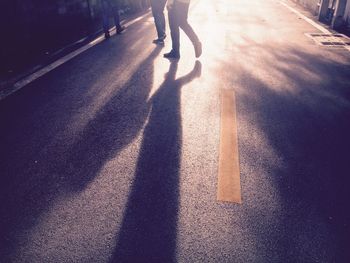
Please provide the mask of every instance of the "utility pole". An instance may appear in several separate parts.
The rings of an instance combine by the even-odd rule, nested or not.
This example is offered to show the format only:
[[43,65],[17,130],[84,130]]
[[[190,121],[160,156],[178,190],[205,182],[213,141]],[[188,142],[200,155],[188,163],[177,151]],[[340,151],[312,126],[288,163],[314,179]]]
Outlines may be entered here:
[[345,22],[344,16],[347,2],[347,0],[338,0],[336,4],[336,6],[334,14],[331,25],[333,29],[334,28],[338,28],[344,24]]
[[328,11],[329,5],[330,0],[321,0],[320,5],[319,13],[318,16],[318,20],[320,21],[324,21],[327,19],[325,19],[327,15]]

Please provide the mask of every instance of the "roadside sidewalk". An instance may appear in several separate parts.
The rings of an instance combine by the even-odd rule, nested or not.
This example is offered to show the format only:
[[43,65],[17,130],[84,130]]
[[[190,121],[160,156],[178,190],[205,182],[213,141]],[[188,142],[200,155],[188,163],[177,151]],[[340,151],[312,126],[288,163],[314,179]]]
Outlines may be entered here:
[[[48,66],[55,63],[61,59],[72,54],[82,48],[96,41],[100,42],[100,41],[104,40],[104,36],[101,24],[101,29],[96,32],[66,46],[59,49],[44,57],[39,58],[34,62],[24,69],[18,72],[11,74],[7,76],[0,76],[0,100],[15,92],[19,88],[15,86],[19,86],[24,85],[19,83],[32,75],[36,74],[43,69]],[[122,19],[121,23],[127,27],[136,22],[141,18],[145,16],[150,14],[150,9],[139,12],[135,14],[129,15],[123,18]],[[110,29],[112,34],[115,35],[115,26]]]
[[312,20],[319,25],[323,27],[329,31],[333,33],[338,33],[343,34],[349,37],[350,37],[350,28],[346,28],[344,27],[337,30],[335,30],[328,24],[324,22],[319,21],[317,15],[312,13],[312,11],[308,9],[299,3],[296,2],[292,0],[282,0],[282,2],[284,2],[288,4],[290,6],[296,9],[300,12],[305,16]]

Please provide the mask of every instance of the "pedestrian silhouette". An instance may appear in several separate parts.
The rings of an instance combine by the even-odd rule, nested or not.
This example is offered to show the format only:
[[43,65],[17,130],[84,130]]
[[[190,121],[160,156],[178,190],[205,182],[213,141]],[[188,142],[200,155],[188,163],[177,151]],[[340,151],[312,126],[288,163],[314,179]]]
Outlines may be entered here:
[[117,239],[117,248],[110,262],[176,262],[176,242],[179,201],[179,178],[181,162],[182,136],[181,106],[181,88],[201,74],[201,63],[197,61],[192,71],[181,78],[175,79],[178,65],[176,60],[170,63],[170,68],[163,83],[149,101],[151,110],[148,121],[143,133],[143,137],[133,182],[131,188],[129,198],[125,209],[124,216]]
[[189,10],[190,0],[169,0],[167,5],[168,11],[168,16],[172,42],[172,50],[168,53],[164,54],[164,57],[169,58],[176,59],[180,59],[180,36],[179,27],[184,31],[191,41],[194,47],[195,53],[196,58],[200,57],[202,53],[202,45],[198,37],[191,26],[188,22],[188,14]]
[[116,28],[116,32],[117,34],[121,34],[125,29],[125,27],[120,24],[120,13],[119,15],[120,9],[120,5],[119,0],[101,0],[102,9],[103,21],[103,28],[105,36],[105,38],[109,38],[110,37],[110,33],[109,28],[110,30],[110,25],[109,21],[111,16],[113,17]]
[[164,45],[164,40],[166,37],[166,25],[164,13],[165,3],[166,5],[167,0],[151,0],[151,4],[152,12],[153,15],[158,37],[157,39],[153,40],[153,43],[157,44]]

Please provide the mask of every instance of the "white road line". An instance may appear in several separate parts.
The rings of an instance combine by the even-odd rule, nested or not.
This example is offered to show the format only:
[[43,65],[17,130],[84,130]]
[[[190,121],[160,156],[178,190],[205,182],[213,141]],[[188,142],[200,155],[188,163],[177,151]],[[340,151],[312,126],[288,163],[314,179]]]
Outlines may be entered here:
[[[32,82],[46,74],[72,59],[82,53],[100,43],[104,40],[104,35],[101,35],[95,39],[84,46],[72,52],[56,61],[26,77],[16,82],[11,89],[0,96],[0,100],[12,94]],[[146,17],[149,13],[147,13],[142,16],[134,19],[124,24],[124,26],[128,27],[138,22],[142,19]],[[112,34],[110,35],[115,35],[115,28],[112,30],[114,30]]]
[[14,89],[11,90],[11,93],[15,92],[20,89],[37,79],[63,64],[77,56],[87,50],[101,42],[104,38],[104,36],[101,36],[82,47],[77,50],[72,52],[60,59],[54,62],[43,68],[23,79],[19,81],[14,84]]
[[322,32],[326,34],[331,34],[331,32],[325,28],[315,22],[311,19],[307,17],[283,1],[280,1],[280,5],[281,4],[296,14],[301,18],[316,28]]

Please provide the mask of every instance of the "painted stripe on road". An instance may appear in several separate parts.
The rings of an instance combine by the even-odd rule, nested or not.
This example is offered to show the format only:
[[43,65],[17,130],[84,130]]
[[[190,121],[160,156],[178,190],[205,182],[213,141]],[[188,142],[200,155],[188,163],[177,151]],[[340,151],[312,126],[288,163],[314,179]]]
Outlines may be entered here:
[[86,45],[73,52],[72,52],[60,59],[54,62],[43,68],[23,79],[19,81],[14,84],[14,88],[11,90],[11,94],[22,88],[37,79],[55,69],[61,65],[72,59],[82,53],[101,42],[104,38],[104,36],[101,36]]
[[217,196],[217,200],[242,204],[241,196],[240,175],[239,160],[238,141],[236,117],[236,108],[235,95],[233,90],[223,89],[221,91],[221,120],[220,143],[219,167]]

